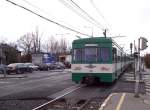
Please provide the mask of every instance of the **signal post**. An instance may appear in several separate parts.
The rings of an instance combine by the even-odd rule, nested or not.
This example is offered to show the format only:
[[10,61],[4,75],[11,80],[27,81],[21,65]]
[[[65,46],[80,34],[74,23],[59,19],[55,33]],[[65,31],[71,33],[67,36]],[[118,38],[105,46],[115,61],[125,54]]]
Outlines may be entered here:
[[135,88],[135,95],[133,96],[138,97],[139,97],[138,89],[139,85],[139,81],[142,80],[141,68],[142,64],[141,60],[140,53],[141,50],[145,50],[148,46],[147,45],[148,40],[146,38],[142,37],[141,36],[138,40],[138,50],[137,54],[138,58],[137,57],[137,62],[134,62],[138,64],[135,64],[135,81],[136,79]]

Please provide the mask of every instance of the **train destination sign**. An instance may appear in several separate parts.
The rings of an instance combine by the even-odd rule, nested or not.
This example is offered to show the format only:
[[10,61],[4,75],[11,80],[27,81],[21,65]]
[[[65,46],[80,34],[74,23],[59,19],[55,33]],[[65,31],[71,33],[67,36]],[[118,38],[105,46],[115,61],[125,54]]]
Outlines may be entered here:
[[85,44],[85,46],[98,46],[98,44]]

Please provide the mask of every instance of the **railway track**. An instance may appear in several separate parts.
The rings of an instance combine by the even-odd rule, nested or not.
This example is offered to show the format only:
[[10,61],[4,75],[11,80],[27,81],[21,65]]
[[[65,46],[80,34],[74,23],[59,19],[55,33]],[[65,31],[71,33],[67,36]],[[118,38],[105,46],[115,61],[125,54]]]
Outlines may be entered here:
[[[63,94],[58,96],[57,93],[54,96],[57,98],[55,98],[43,104],[32,109],[33,110],[94,110],[98,108],[99,108],[102,103],[112,91],[116,88],[115,86],[101,85],[88,87],[88,86],[83,85],[81,86],[76,86],[78,87],[71,89],[73,90],[68,91]],[[50,100],[53,96],[53,95],[51,95]],[[55,96],[57,95],[57,97]]]
[[69,99],[59,98],[61,99],[58,99],[54,101],[53,101],[50,103],[46,105],[45,105],[42,107],[35,109],[32,110],[81,110],[90,102],[90,98],[89,100],[73,100],[73,102]]
[[63,97],[71,93],[72,93],[81,88],[85,86],[83,84],[82,86],[78,86],[75,88],[69,91],[68,91],[62,95],[59,96],[41,105],[32,109],[33,110],[49,110],[49,108],[54,108],[61,107],[62,109],[61,105],[62,105],[64,106],[63,107],[67,108],[63,105],[67,105],[68,106],[69,105],[68,102],[70,102],[65,99],[63,99]]

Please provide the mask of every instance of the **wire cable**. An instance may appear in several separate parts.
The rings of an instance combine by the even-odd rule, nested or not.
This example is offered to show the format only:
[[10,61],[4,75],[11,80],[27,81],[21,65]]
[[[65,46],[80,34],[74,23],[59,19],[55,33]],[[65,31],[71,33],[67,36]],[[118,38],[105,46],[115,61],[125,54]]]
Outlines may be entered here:
[[[85,20],[96,26],[98,25],[96,24],[85,16],[86,15],[81,14],[80,12],[75,9],[75,7],[72,7],[70,4],[63,0],[59,0],[59,2],[60,2],[66,7],[70,9],[74,12],[79,16]],[[99,28],[101,28],[100,26]]]
[[[99,7],[98,9],[94,2],[95,1],[91,0],[90,1],[92,5],[94,9],[95,7],[95,9],[100,16],[101,16],[109,27],[111,30],[112,28],[110,24],[106,19],[102,13],[99,9]],[[110,35],[111,36],[113,37],[112,33],[109,31],[108,32]],[[107,30],[109,30],[108,28]]]
[[99,23],[85,11],[79,6],[74,2],[71,0],[66,0],[68,1],[63,0],[59,0],[62,4],[63,2],[63,5],[70,9],[80,16],[81,17],[87,21],[91,23],[97,27],[102,29],[103,31],[104,27],[105,26],[103,26]]
[[[46,11],[42,9],[37,6],[26,0],[21,0],[23,1],[34,8],[38,9],[40,11],[44,12],[44,13],[49,15],[53,17],[53,18],[55,18]],[[78,29],[71,25],[63,21],[58,20],[61,22],[63,22],[63,24],[67,25],[67,26],[77,30],[81,30],[80,31],[82,30]]]
[[70,1],[72,3],[80,10],[84,13],[85,13],[85,15],[96,23],[101,26],[103,27],[105,26],[103,26],[96,20],[84,10],[76,3],[72,0],[67,0]]
[[47,21],[51,22],[61,27],[66,29],[77,33],[83,35],[90,37],[92,37],[90,35],[86,34],[83,33],[76,30],[70,28],[66,26],[54,21],[47,18],[31,10],[23,6],[9,0],[5,0],[8,2],[12,4],[25,10],[35,15],[36,15],[41,18],[46,20]]
[[93,7],[93,9],[94,7],[97,12],[104,20],[109,27],[111,27],[110,23],[108,22],[102,13],[99,9],[99,7],[98,9],[93,0],[90,0],[91,3]]

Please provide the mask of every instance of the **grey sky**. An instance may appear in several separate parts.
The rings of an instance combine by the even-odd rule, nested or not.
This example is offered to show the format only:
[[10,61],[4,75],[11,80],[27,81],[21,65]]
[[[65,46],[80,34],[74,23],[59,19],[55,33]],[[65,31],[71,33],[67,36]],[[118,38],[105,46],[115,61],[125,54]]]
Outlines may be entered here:
[[[117,43],[125,46],[125,48],[129,50],[129,44],[135,40],[137,41],[137,39],[141,36],[146,37],[149,41],[150,43],[150,36],[149,38],[150,33],[149,28],[150,30],[150,6],[149,8],[150,1],[148,0],[93,0],[93,1],[103,15],[105,19],[97,13],[97,12],[93,7],[91,3],[92,0],[74,0],[74,3],[75,2],[87,12],[102,25],[102,28],[103,28],[107,27],[110,31],[113,36],[124,35],[128,37],[120,38],[116,38]],[[75,39],[76,39],[75,35],[77,35],[76,33],[63,29],[56,25],[46,21],[28,12],[9,3],[4,0],[0,0],[0,15],[1,13],[0,22],[0,37],[5,37],[10,41],[16,41],[19,37],[28,32],[34,31],[36,26],[38,26],[41,33],[42,33],[46,36],[44,37],[52,36],[56,36],[58,40],[59,39],[63,36],[55,34],[64,34],[63,37],[64,37],[70,42]],[[92,27],[93,29],[94,36],[103,36],[102,31],[103,30],[99,28],[88,22],[79,16],[70,9],[69,8],[65,6],[60,2],[61,0],[26,0],[27,1],[28,1],[32,4],[40,8],[40,9],[33,7],[27,3],[22,0],[12,0],[12,1],[24,6],[48,18],[67,26],[80,31],[87,34],[92,34]],[[150,47],[144,51],[148,52]],[[70,33],[69,35],[64,33]],[[66,0],[62,0],[63,1],[68,1]],[[110,36],[109,33],[108,36]],[[47,38],[42,38],[45,39]]]

